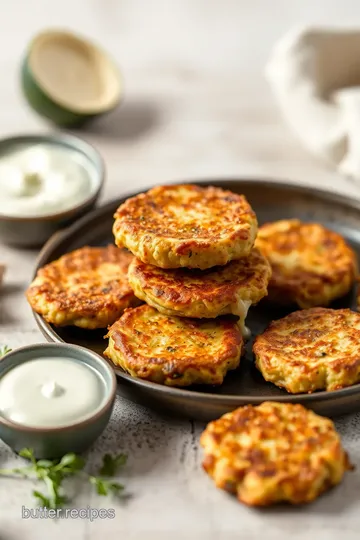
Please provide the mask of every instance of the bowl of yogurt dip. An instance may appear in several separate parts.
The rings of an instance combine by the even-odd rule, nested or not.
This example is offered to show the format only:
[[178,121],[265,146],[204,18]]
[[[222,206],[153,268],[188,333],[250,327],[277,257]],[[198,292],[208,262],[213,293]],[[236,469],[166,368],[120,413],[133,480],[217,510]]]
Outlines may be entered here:
[[107,425],[112,412],[116,393],[116,378],[113,370],[103,358],[90,350],[77,346],[65,344],[49,344],[45,343],[23,347],[6,354],[0,362],[0,438],[18,453],[22,448],[31,448],[37,458],[57,459],[69,452],[82,453],[101,435]]
[[105,170],[102,158],[95,148],[79,138],[63,134],[47,135],[23,135],[0,140],[0,241],[19,246],[40,246],[57,230],[69,224],[93,208],[100,194],[104,182]]

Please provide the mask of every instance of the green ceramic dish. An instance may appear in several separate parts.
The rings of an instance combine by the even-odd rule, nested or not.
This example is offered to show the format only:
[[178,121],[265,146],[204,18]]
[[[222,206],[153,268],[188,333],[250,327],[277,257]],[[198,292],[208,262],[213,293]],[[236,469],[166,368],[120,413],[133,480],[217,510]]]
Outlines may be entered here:
[[89,447],[101,434],[107,425],[112,412],[116,393],[116,379],[112,369],[105,360],[95,353],[87,349],[78,346],[43,343],[24,347],[7,354],[0,362],[0,377],[16,366],[33,359],[53,356],[73,359],[78,362],[84,363],[93,368],[104,381],[104,404],[94,415],[87,419],[67,426],[55,428],[35,428],[20,425],[6,419],[0,415],[0,438],[17,453],[23,448],[32,448],[36,457],[51,459],[59,458],[69,452],[81,453]]
[[39,114],[60,126],[80,126],[89,120],[112,110],[120,103],[122,92],[122,80],[119,70],[105,52],[87,40],[70,32],[54,30],[48,30],[39,34],[31,41],[21,67],[21,77],[23,92],[30,106]]

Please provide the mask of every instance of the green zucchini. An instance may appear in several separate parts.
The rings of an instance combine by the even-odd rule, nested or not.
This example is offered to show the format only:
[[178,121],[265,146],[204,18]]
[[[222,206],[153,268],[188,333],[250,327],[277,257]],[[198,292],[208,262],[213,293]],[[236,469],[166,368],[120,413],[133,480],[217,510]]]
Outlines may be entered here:
[[71,33],[60,31],[46,31],[36,36],[31,42],[21,67],[21,80],[23,93],[32,109],[57,125],[65,127],[79,127],[88,121],[117,107],[122,97],[122,79],[118,69],[106,53],[90,42]]

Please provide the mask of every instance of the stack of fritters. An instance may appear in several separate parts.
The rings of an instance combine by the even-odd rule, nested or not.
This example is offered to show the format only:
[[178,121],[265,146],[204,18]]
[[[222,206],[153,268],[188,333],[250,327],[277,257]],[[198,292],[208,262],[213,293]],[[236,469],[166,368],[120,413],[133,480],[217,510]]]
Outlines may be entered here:
[[[127,200],[116,212],[113,230],[116,244],[130,250],[136,257],[129,266],[128,278],[135,295],[148,304],[126,312],[108,331],[109,345],[105,353],[116,364],[135,376],[173,386],[186,386],[192,384],[221,384],[227,371],[238,366],[244,343],[242,332],[248,308],[266,295],[271,272],[269,263],[259,251],[253,248],[257,233],[257,219],[245,197],[219,188],[188,185],[155,187],[146,193]],[[223,316],[236,315],[238,319]]]

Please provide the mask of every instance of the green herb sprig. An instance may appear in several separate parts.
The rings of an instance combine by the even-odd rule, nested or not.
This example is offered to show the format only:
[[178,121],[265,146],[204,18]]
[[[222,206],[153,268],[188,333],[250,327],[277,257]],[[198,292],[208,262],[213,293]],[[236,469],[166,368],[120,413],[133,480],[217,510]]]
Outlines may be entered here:
[[[43,459],[37,460],[32,449],[24,448],[19,453],[20,456],[28,460],[30,464],[24,467],[9,469],[0,469],[0,475],[5,476],[11,476],[28,478],[33,480],[37,480],[44,484],[46,489],[45,493],[38,490],[33,490],[33,495],[41,506],[51,509],[55,509],[63,507],[69,501],[63,490],[63,481],[67,478],[75,476],[80,476],[85,480],[95,487],[97,493],[102,496],[115,495],[119,495],[124,489],[123,485],[111,479],[118,473],[118,470],[126,464],[127,458],[126,454],[121,453],[117,455],[106,454],[103,456],[102,463],[97,475],[88,474],[84,469],[86,463],[84,459],[73,453],[69,453],[65,455],[59,460],[47,460]],[[5,345],[0,348],[0,358],[13,350]]]
[[0,469],[0,475],[7,476],[23,477],[39,481],[44,484],[46,489],[45,493],[36,489],[32,493],[39,505],[51,509],[57,509],[62,507],[70,501],[64,492],[63,485],[63,481],[67,478],[77,476],[82,478],[95,487],[98,494],[103,496],[114,495],[118,495],[124,490],[124,486],[110,479],[117,474],[120,468],[124,466],[127,460],[127,456],[123,454],[113,456],[109,454],[103,455],[102,464],[97,475],[92,475],[84,471],[85,464],[85,460],[72,452],[65,455],[59,460],[55,460],[35,459],[33,450],[24,447],[19,453],[20,456],[28,460],[30,464],[23,467],[10,469]]
[[13,350],[6,345],[0,347],[0,358],[4,356],[8,353],[12,351]]

